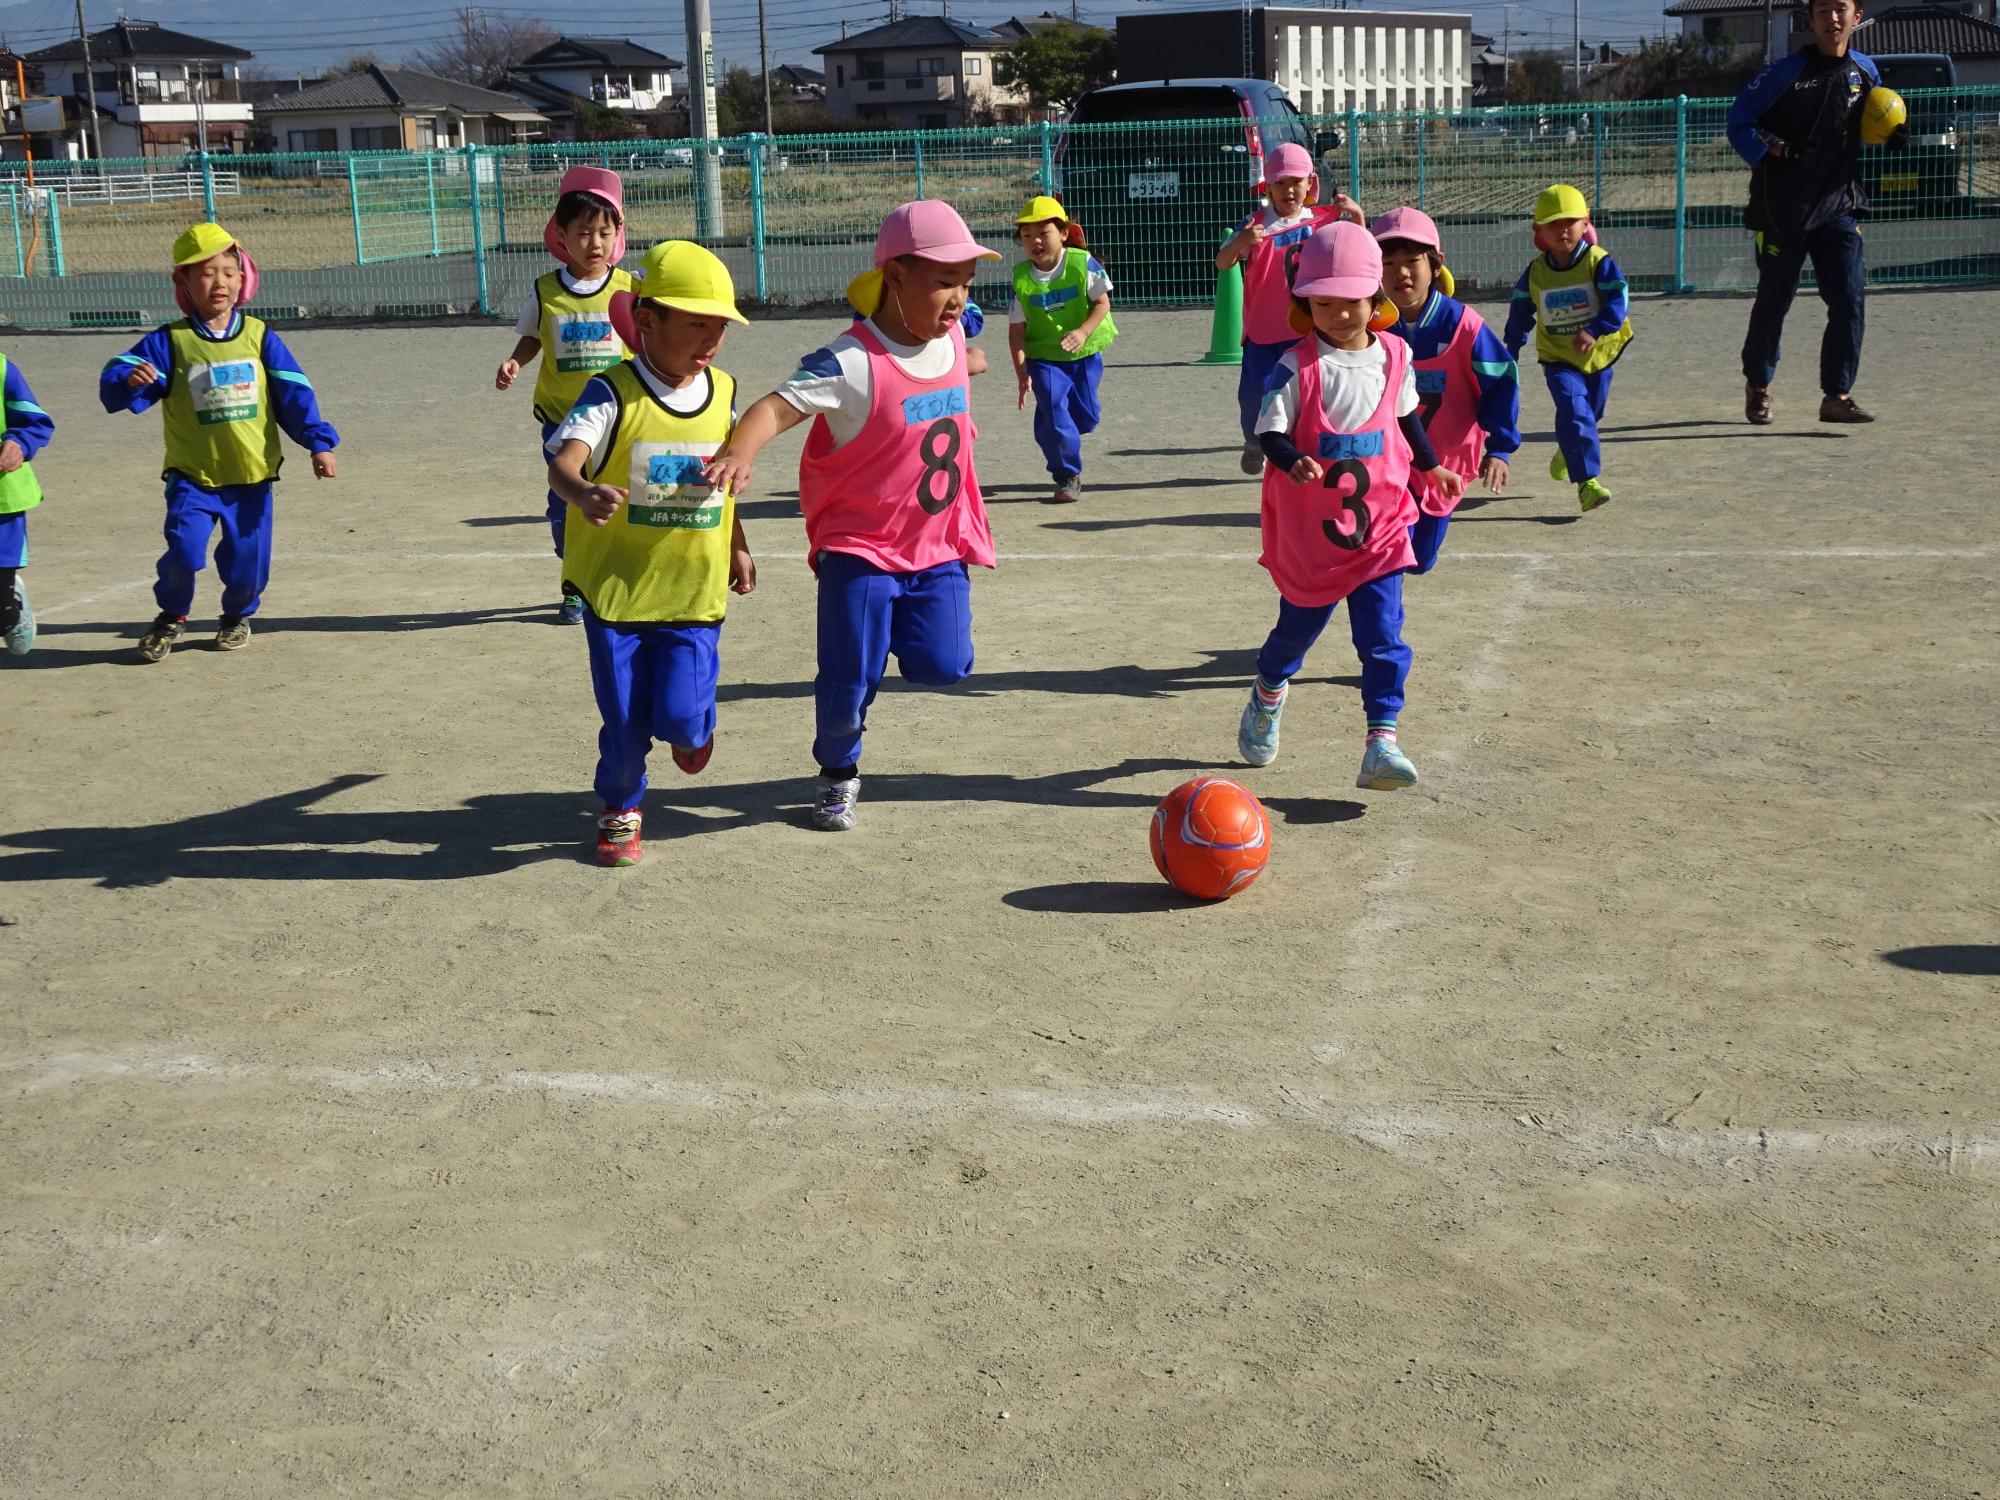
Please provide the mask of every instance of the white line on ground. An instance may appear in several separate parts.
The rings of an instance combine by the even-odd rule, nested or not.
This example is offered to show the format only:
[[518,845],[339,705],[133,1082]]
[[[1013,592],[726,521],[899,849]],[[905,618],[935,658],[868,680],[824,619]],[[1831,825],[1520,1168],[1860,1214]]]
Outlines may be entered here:
[[1841,1155],[1907,1155],[1932,1168],[1966,1175],[2000,1148],[2000,1125],[1962,1125],[1940,1132],[1865,1121],[1820,1123],[1810,1128],[1693,1128],[1565,1113],[1508,1117],[1505,1112],[1364,1106],[1312,1098],[1310,1083],[1286,1087],[1268,1112],[1195,1090],[1027,1089],[970,1090],[866,1081],[832,1081],[807,1091],[768,1088],[740,1081],[687,1079],[651,1072],[546,1071],[471,1063],[447,1064],[393,1060],[337,1066],[235,1062],[202,1053],[121,1052],[73,1053],[0,1061],[0,1091],[16,1099],[52,1089],[121,1084],[247,1087],[266,1085],[328,1089],[345,1094],[546,1093],[613,1106],[632,1105],[707,1114],[956,1117],[998,1114],[1067,1124],[1112,1126],[1197,1125],[1249,1130],[1299,1126],[1331,1130],[1392,1152],[1416,1151],[1451,1137],[1517,1138],[1539,1150],[1565,1146],[1587,1153],[1637,1152],[1712,1166]]
[[117,595],[145,587],[154,582],[151,576],[114,585],[85,596],[46,606],[37,606],[35,611],[38,618],[46,617]]

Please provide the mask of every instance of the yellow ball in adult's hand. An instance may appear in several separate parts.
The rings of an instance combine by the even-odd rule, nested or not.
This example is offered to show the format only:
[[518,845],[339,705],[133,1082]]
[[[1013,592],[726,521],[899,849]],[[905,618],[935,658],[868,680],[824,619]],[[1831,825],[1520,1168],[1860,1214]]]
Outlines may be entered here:
[[1907,106],[1901,96],[1889,88],[1879,86],[1870,90],[1864,100],[1860,126],[1860,135],[1863,142],[1872,145],[1884,145],[1898,128],[1906,124],[1908,116]]

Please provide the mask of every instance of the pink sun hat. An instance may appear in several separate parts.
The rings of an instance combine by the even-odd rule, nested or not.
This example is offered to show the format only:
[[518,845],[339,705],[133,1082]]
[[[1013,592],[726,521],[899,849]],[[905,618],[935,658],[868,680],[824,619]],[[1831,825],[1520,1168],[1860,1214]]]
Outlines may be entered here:
[[1263,167],[1263,180],[1259,185],[1260,192],[1267,192],[1269,182],[1290,178],[1304,178],[1308,181],[1307,203],[1317,202],[1320,185],[1316,165],[1311,155],[1304,147],[1292,142],[1284,142],[1265,152]]
[[874,249],[874,269],[854,279],[848,287],[848,302],[864,317],[872,316],[881,304],[883,266],[906,255],[944,264],[954,264],[983,259],[1003,259],[1000,253],[976,242],[962,217],[952,206],[940,200],[920,200],[897,207],[884,219]]
[[1383,271],[1382,251],[1374,236],[1358,224],[1343,219],[1318,227],[1302,247],[1292,287],[1295,297],[1320,297],[1374,300],[1381,288]]
[[[572,192],[583,192],[608,202],[618,215],[619,227],[609,258],[610,264],[615,265],[624,259],[626,244],[623,185],[618,174],[605,168],[581,166],[567,169],[559,184],[558,199]],[[544,244],[551,255],[565,265],[571,265],[568,249],[563,241],[561,229],[553,213],[544,231]]]
[[1401,240],[1443,253],[1440,233],[1433,219],[1421,210],[1405,206],[1391,210],[1375,219],[1369,226],[1369,232],[1378,243],[1389,240]]

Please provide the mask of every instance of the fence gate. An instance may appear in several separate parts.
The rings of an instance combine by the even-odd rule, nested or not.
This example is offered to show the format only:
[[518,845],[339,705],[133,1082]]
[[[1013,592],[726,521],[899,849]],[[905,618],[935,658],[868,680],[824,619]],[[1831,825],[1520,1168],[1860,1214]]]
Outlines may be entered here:
[[[417,154],[354,155],[347,158],[356,263],[361,265],[418,258],[467,255],[494,243],[481,222],[474,197],[479,188],[463,153],[426,152]],[[489,180],[483,187],[489,199],[493,190]]]

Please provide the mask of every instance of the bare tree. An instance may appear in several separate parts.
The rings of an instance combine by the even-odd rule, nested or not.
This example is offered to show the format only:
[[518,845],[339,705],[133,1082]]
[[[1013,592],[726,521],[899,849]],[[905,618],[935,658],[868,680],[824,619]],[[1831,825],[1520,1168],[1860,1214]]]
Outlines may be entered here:
[[475,5],[464,5],[454,17],[454,35],[412,54],[414,65],[435,75],[485,87],[496,86],[510,68],[557,39],[555,32],[540,20],[499,15]]

